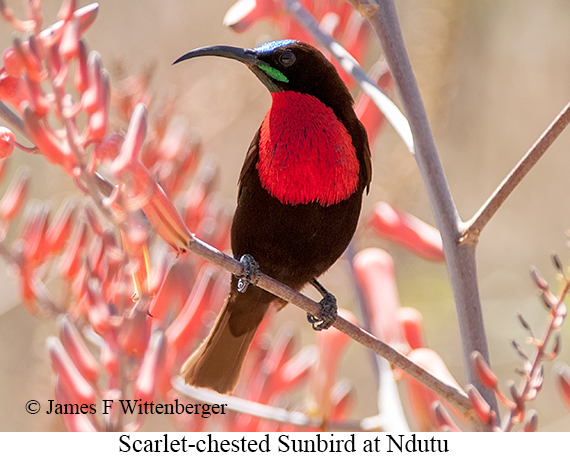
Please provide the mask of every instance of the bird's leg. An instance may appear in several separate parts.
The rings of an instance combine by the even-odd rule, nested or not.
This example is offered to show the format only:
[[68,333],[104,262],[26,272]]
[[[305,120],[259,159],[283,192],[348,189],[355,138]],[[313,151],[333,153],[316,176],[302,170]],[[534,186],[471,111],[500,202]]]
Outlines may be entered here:
[[307,314],[307,319],[312,325],[313,329],[318,331],[327,329],[333,325],[337,317],[337,311],[338,311],[336,298],[315,279],[309,281],[319,292],[324,298],[319,303],[321,306],[321,313],[318,318],[308,313]]
[[238,292],[243,293],[247,290],[247,288],[250,284],[254,286],[256,285],[259,279],[260,272],[258,264],[252,256],[248,254],[245,254],[240,257],[240,262],[243,266],[243,271],[240,277],[236,275],[239,279],[237,287]]

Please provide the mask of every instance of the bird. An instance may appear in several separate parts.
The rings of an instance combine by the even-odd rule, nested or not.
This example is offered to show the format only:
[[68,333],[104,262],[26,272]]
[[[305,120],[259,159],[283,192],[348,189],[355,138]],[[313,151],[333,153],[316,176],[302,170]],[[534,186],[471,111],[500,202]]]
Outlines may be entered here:
[[372,172],[370,149],[366,132],[354,112],[352,96],[334,67],[321,52],[311,45],[295,40],[278,40],[252,48],[243,48],[219,45],[202,47],[186,53],[173,63],[201,56],[216,56],[236,60],[246,65],[271,93],[272,103],[249,147],[239,176],[237,202],[231,228],[231,245],[233,256],[245,266],[242,277],[232,276],[229,294],[208,336],[182,366],[180,376],[191,386],[209,388],[223,394],[230,393],[235,389],[246,354],[257,329],[270,305],[285,306],[287,302],[254,285],[259,271],[299,291],[310,282],[323,295],[321,317],[307,316],[317,331],[332,325],[336,317],[336,299],[316,279],[331,267],[347,248],[357,227],[364,192],[369,190]]

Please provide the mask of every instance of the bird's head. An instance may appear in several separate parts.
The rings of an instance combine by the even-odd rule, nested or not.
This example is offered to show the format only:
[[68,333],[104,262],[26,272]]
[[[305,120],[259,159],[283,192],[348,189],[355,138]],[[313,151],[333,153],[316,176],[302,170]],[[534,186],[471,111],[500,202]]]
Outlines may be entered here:
[[327,104],[328,99],[345,102],[349,99],[349,107],[352,103],[352,99],[346,87],[334,67],[319,50],[308,44],[293,40],[281,40],[267,43],[252,49],[227,46],[210,46],[199,48],[189,52],[178,59],[174,63],[200,56],[218,56],[240,61],[246,65],[271,92],[292,91],[311,94]]

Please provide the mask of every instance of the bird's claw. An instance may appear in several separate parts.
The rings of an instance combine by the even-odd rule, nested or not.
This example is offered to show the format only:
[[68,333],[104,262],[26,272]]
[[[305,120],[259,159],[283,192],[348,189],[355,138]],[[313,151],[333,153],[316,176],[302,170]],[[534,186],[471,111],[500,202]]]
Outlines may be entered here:
[[241,275],[242,276],[238,276],[239,280],[237,286],[238,292],[243,293],[247,290],[247,288],[250,284],[254,286],[258,283],[259,277],[260,272],[258,264],[252,256],[247,253],[240,258],[240,262],[243,266],[243,271]]
[[328,329],[333,325],[337,317],[337,302],[335,296],[329,292],[325,292],[322,299],[319,303],[321,306],[321,313],[318,318],[308,313],[307,314],[307,319],[312,326],[314,330],[319,331]]

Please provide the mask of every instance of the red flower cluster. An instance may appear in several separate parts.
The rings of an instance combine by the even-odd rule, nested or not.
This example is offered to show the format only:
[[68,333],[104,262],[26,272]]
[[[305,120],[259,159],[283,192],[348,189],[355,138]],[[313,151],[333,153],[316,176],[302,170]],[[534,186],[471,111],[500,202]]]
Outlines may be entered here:
[[[30,33],[25,41],[14,39],[13,46],[4,53],[0,81],[0,101],[10,105],[22,118],[28,138],[35,144],[32,149],[20,146],[7,128],[0,129],[1,172],[14,148],[42,155],[72,178],[78,190],[91,200],[85,206],[75,199],[66,200],[53,217],[46,203],[28,203],[22,218],[22,227],[9,243],[6,236],[25,201],[30,178],[28,169],[18,170],[0,203],[0,253],[17,268],[23,303],[32,314],[60,314],[58,335],[50,338],[47,347],[54,372],[56,400],[60,403],[99,404],[100,399],[126,399],[170,402],[180,397],[171,384],[182,360],[203,335],[206,322],[210,320],[227,292],[228,276],[196,256],[180,255],[194,236],[225,251],[229,245],[229,216],[212,193],[216,169],[206,157],[198,167],[200,144],[187,136],[185,126],[173,114],[173,103],[164,103],[152,125],[147,120],[147,107],[154,103],[144,78],[129,78],[122,89],[111,94],[110,78],[96,52],[89,53],[81,35],[95,21],[98,5],[76,9],[74,0],[64,2],[57,23],[42,31],[39,2],[30,2],[28,20],[19,22],[2,2],[1,13],[15,29]],[[255,338],[237,394],[262,404],[291,407],[289,397],[307,385],[318,385],[307,397],[313,416],[324,422],[346,420],[354,398],[344,382],[336,383],[336,369],[348,337],[335,330],[326,333],[316,347],[295,351],[292,333],[285,328],[271,341],[262,330]],[[144,415],[125,417],[119,406],[112,406],[109,416],[62,414],[68,430],[137,430],[144,424]],[[296,429],[290,425],[234,413],[231,418],[175,417],[179,426],[186,429],[221,428],[243,430]],[[125,134],[110,130],[109,120],[112,105],[128,124]],[[175,248],[169,250],[161,239]]]

